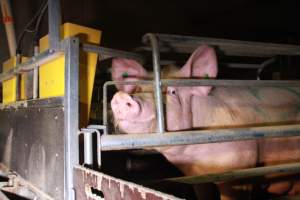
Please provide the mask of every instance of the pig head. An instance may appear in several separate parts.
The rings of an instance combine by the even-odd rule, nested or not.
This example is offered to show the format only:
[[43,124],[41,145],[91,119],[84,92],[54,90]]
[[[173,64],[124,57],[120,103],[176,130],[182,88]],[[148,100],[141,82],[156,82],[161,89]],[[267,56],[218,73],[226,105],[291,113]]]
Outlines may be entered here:
[[[150,133],[156,131],[156,114],[153,93],[143,91],[139,86],[130,85],[126,86],[117,86],[119,92],[115,94],[111,102],[111,106],[114,116],[115,124],[122,132],[129,133]],[[191,111],[192,107],[191,103],[193,96],[204,97],[208,95],[213,87],[207,86],[198,86],[196,87],[167,87],[166,94],[166,114],[167,130],[171,131],[191,129],[192,127],[193,116]],[[186,63],[182,68],[170,73],[166,73],[162,72],[162,74],[172,74],[172,77],[169,76],[161,78],[215,78],[217,75],[217,61],[214,49],[208,46],[204,45],[197,48],[192,54]],[[143,80],[151,78],[151,74],[144,69],[138,62],[129,59],[121,58],[115,58],[112,63],[112,79],[118,81],[122,80],[126,81],[131,80]],[[138,91],[141,93],[136,93]]]

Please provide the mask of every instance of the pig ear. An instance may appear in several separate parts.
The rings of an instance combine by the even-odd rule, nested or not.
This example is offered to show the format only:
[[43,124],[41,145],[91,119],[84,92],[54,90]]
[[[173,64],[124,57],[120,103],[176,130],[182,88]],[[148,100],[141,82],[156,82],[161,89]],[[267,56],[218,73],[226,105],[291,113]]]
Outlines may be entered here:
[[[125,81],[136,80],[145,79],[147,76],[147,71],[136,61],[131,59],[121,58],[114,58],[112,61],[112,71],[111,69],[112,76],[112,80],[117,81]],[[137,88],[137,86],[133,85],[116,85],[117,89],[129,93],[133,93]]]
[[[205,45],[202,45],[195,50],[186,63],[179,72],[179,76],[181,77],[198,78],[215,78],[217,75],[217,71],[218,71],[216,54],[213,48]],[[202,96],[204,95],[208,95],[212,88],[213,87],[207,86],[200,86],[198,87],[193,87],[192,92],[194,95],[198,95]]]

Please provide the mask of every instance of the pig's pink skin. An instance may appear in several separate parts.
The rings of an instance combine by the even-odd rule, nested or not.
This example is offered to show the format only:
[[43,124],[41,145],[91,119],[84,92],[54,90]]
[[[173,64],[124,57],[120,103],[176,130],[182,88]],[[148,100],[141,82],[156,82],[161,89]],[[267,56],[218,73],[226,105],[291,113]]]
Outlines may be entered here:
[[121,91],[116,93],[113,98],[111,102],[111,106],[114,116],[115,121],[115,125],[122,131],[126,133],[142,133],[141,130],[151,130],[155,129],[156,123],[156,119],[155,106],[153,100],[149,95],[151,96],[151,94],[144,94],[141,96],[133,96],[133,97],[126,93]]
[[[220,87],[216,88],[206,87],[168,87],[166,95],[166,113],[167,131],[174,131],[192,129],[210,129],[228,127],[245,127],[249,126],[288,123],[300,123],[300,117],[299,111],[300,101],[300,88],[262,88]],[[237,169],[252,167],[259,165],[268,165],[300,160],[300,137],[292,138],[279,138],[249,141],[245,141],[177,146],[162,148],[157,148],[167,159],[187,175],[199,175],[203,174],[221,172]],[[136,108],[126,109],[120,109],[124,107],[112,102],[112,107],[115,119],[117,119],[119,128],[126,133],[154,133],[156,129],[155,118],[156,120],[153,94],[140,93],[142,94],[134,94],[135,98],[130,100],[138,101],[138,104],[132,104],[138,107],[139,113]],[[205,46],[197,49],[192,55],[185,66],[182,69],[175,73],[177,77],[191,77],[195,78],[208,76],[215,77],[217,73],[216,57],[214,51],[210,48]],[[275,193],[282,193],[289,190],[291,186],[291,182],[280,182],[280,183],[269,186],[268,191]],[[119,91],[114,97],[114,101],[121,102],[126,105],[129,95]],[[224,187],[220,186],[222,192]],[[293,188],[293,192],[297,190]]]
[[[112,79],[116,81],[132,81],[147,78],[147,73],[145,69],[136,61],[130,59],[122,58],[114,58],[112,61]],[[136,91],[137,87],[138,86],[132,85],[117,85],[118,89],[128,93],[132,93]]]

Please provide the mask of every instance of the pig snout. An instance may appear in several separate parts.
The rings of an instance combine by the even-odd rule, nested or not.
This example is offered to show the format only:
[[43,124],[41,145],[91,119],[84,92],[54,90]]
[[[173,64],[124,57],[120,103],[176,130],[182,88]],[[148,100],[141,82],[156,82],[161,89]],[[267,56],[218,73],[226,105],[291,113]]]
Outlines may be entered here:
[[124,92],[119,92],[115,94],[111,102],[111,105],[114,115],[116,118],[121,120],[131,118],[131,119],[136,117],[139,115],[140,111],[141,110],[140,105],[137,100],[133,99],[135,98],[133,97],[128,94]]

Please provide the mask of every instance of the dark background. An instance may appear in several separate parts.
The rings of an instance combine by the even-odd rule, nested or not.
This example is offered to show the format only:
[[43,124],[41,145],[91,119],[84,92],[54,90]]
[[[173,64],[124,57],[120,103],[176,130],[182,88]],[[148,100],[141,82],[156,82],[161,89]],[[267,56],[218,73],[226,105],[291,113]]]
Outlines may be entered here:
[[[300,29],[299,22],[300,18],[299,5],[298,0],[230,0],[226,1],[212,0],[190,0],[192,1],[167,0],[163,1],[159,0],[132,0],[128,1],[116,0],[61,0],[62,16],[63,22],[71,22],[100,29],[103,31],[102,45],[120,49],[130,49],[139,45],[143,34],[147,32],[155,32],[199,36],[203,36],[246,40],[259,41],[266,41],[297,44],[300,38]],[[16,35],[18,36],[25,25],[33,16],[43,2],[43,0],[11,0],[13,13],[15,20]],[[3,23],[0,26],[0,63],[9,58]],[[24,54],[32,54],[32,35],[27,34],[24,40],[23,50]],[[47,15],[45,15],[41,27],[40,36],[47,34]]]

